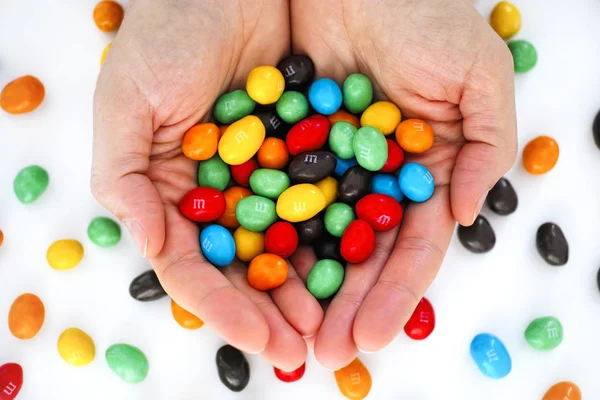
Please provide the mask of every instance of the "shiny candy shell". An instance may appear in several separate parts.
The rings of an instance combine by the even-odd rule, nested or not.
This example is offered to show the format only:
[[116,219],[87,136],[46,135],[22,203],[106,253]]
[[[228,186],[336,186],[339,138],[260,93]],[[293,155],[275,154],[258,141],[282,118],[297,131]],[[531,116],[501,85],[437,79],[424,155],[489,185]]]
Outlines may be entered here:
[[496,240],[494,231],[487,219],[483,216],[479,215],[471,226],[459,226],[457,230],[457,235],[462,245],[468,250],[477,254],[489,252],[495,246]]
[[239,201],[236,207],[236,216],[241,226],[242,226],[251,231],[260,232],[264,231],[277,220],[277,216],[275,204],[272,200],[261,196],[253,195],[245,198]]
[[216,221],[216,223],[225,227],[233,229],[237,228],[239,225],[236,215],[236,208],[237,204],[240,200],[244,198],[253,195],[251,191],[243,187],[237,186],[233,186],[225,190],[223,194],[225,199],[225,204],[226,204],[224,213]]
[[95,345],[91,337],[83,331],[77,328],[68,328],[60,336],[57,343],[57,347],[59,354],[64,361],[73,366],[84,366],[90,363],[94,360],[96,351]]
[[45,96],[45,88],[41,81],[33,76],[27,75],[18,78],[8,83],[0,93],[0,108],[11,114],[21,114],[33,111],[41,104]]
[[218,151],[219,155],[224,162],[230,165],[240,165],[252,158],[257,153],[265,138],[265,127],[259,118],[253,115],[249,115],[230,125],[221,138],[218,145]]
[[199,161],[198,166],[198,186],[203,187],[209,187],[221,191],[225,190],[229,183],[231,176],[229,166],[222,160],[218,154],[216,154],[208,160]]
[[241,226],[236,229],[233,235],[236,247],[236,257],[243,262],[249,262],[257,256],[261,254],[265,251],[265,234],[261,232],[253,232]]
[[298,235],[295,228],[291,223],[284,221],[279,221],[269,227],[266,232],[265,237],[265,249],[267,253],[272,253],[284,258],[289,258],[296,250],[298,246]]
[[256,104],[250,97],[246,91],[242,90],[236,90],[231,92],[223,94],[217,101],[214,107],[213,115],[218,122],[222,124],[230,124],[252,113]]
[[344,267],[337,261],[330,259],[326,259],[317,261],[308,274],[306,283],[309,291],[316,299],[325,299],[330,297],[336,293],[341,286],[344,280]]
[[194,126],[187,131],[184,136],[182,142],[182,150],[185,156],[193,160],[206,160],[214,156],[217,150],[218,142],[220,138],[220,130],[214,123],[203,123]]
[[422,298],[415,309],[412,315],[405,325],[404,328],[405,333],[411,338],[415,340],[422,340],[428,337],[433,331],[435,327],[435,315],[434,310],[430,302],[426,298]]
[[311,106],[319,113],[325,115],[331,115],[339,109],[342,103],[342,93],[340,88],[335,81],[328,78],[323,78],[316,80],[311,84],[308,95]]
[[429,171],[423,165],[412,162],[404,165],[400,171],[398,178],[399,185],[402,192],[407,198],[415,202],[423,202],[429,199],[433,194],[435,185],[433,177]]
[[313,217],[309,219],[295,224],[295,227],[297,231],[300,243],[305,244],[310,244],[315,242],[319,242],[316,240],[320,238],[324,231],[324,224],[322,216],[318,214]]
[[35,337],[42,327],[45,319],[45,309],[44,305],[38,296],[29,293],[25,293],[16,298],[9,309],[8,318],[8,326],[10,331],[15,338],[26,340]]
[[338,177],[342,177],[346,172],[346,171],[352,167],[357,166],[358,164],[355,158],[347,159],[343,159],[337,156],[336,155],[337,162],[336,167],[334,171],[334,175]]
[[324,195],[326,199],[326,207],[336,201],[337,195],[338,182],[331,176],[329,176],[324,179],[316,183],[315,182],[315,186],[319,188]]
[[251,159],[239,165],[232,165],[230,168],[231,175],[235,182],[244,187],[249,187],[249,181],[250,177],[255,170],[259,168],[257,161],[253,157]]
[[266,131],[266,136],[278,138],[285,139],[286,135],[291,128],[291,125],[282,120],[277,114],[275,110],[268,107],[262,106],[257,108],[253,114],[254,115],[259,118],[265,127]]
[[116,344],[111,346],[106,350],[105,355],[107,363],[112,371],[116,374],[124,381],[130,383],[139,383],[145,379],[149,370],[149,363],[144,353],[139,349],[133,346],[126,344]]
[[404,152],[396,142],[390,139],[386,139],[388,147],[388,152],[387,159],[383,167],[378,171],[384,173],[393,173],[397,171],[400,167],[404,161]]
[[382,194],[387,195],[393,198],[398,202],[402,201],[404,197],[400,189],[399,184],[397,179],[394,175],[390,174],[377,174],[373,176],[371,181],[371,185],[370,189],[372,193]]
[[47,261],[52,268],[58,270],[67,270],[73,268],[79,264],[83,257],[84,253],[83,247],[79,241],[70,239],[54,241],[48,249],[46,255]]
[[295,156],[303,152],[319,150],[326,143],[329,133],[330,127],[330,123],[328,119],[321,115],[313,115],[295,124],[288,133],[286,137],[286,141],[290,154]]
[[358,358],[355,358],[350,364],[334,372],[334,375],[340,392],[347,398],[353,400],[361,400],[366,398],[372,386],[372,379],[368,370]]
[[518,198],[516,192],[508,179],[501,177],[489,192],[486,199],[486,203],[491,210],[497,214],[505,216],[514,212],[518,205]]
[[508,375],[512,368],[512,363],[511,358],[506,348],[499,338],[491,334],[485,333],[481,333],[474,337],[470,346],[470,353],[477,366],[483,374],[491,378],[500,379]]
[[548,222],[541,225],[538,229],[536,236],[536,247],[541,257],[549,264],[553,266],[563,266],[568,262],[569,256],[569,246],[566,238],[560,227],[556,223]]
[[166,296],[167,294],[163,288],[154,270],[148,270],[134,278],[129,287],[130,296],[136,300],[146,302],[157,300]]
[[340,249],[342,257],[349,263],[359,263],[364,261],[370,257],[375,247],[375,235],[371,226],[365,221],[359,219],[351,222],[347,227],[342,236],[341,240]]
[[522,159],[524,168],[530,173],[536,175],[544,174],[553,169],[557,162],[559,157],[559,147],[557,143],[553,138],[546,136],[539,136],[528,143],[523,151]]
[[278,69],[272,66],[259,66],[251,70],[247,78],[246,89],[249,96],[256,102],[263,105],[276,103],[284,91],[285,85],[284,77]]
[[200,328],[205,324],[202,320],[193,314],[177,304],[174,300],[171,300],[171,311],[174,319],[179,325],[185,329],[191,330],[195,330]]
[[386,139],[378,129],[370,126],[362,126],[356,133],[353,138],[353,144],[352,144],[355,157],[359,165],[370,171],[378,171],[384,166],[387,160],[388,151]]
[[360,166],[355,166],[348,169],[340,179],[338,187],[338,200],[348,204],[354,204],[368,193],[370,186],[372,177],[372,173],[368,171]]
[[324,194],[315,185],[309,184],[299,184],[291,187],[284,191],[278,199],[276,207],[277,215],[282,219],[291,222],[298,222],[308,220],[325,208],[326,200]]
[[13,189],[19,201],[24,204],[30,204],[37,200],[46,190],[49,184],[49,176],[46,170],[39,166],[35,165],[31,165],[20,170],[13,182]]
[[387,195],[381,194],[370,194],[359,200],[356,206],[356,211],[358,218],[367,222],[376,231],[387,231],[397,227],[400,223],[402,218],[403,212],[401,205],[393,198]]
[[224,214],[226,206],[225,198],[222,192],[216,189],[207,187],[197,187],[186,193],[180,202],[179,207],[182,214],[192,221],[201,222],[207,222],[212,221],[220,217]]
[[200,235],[200,243],[202,252],[209,262],[216,266],[221,267],[229,265],[233,260],[235,256],[235,243],[233,238],[227,229],[219,225],[209,225],[203,229]]
[[18,363],[7,363],[0,366],[0,400],[15,400],[20,391],[23,383],[23,369]]
[[96,217],[89,223],[87,230],[88,237],[92,242],[100,247],[106,248],[114,246],[121,240],[121,228],[113,219],[105,217]]
[[261,168],[254,171],[250,178],[250,185],[255,194],[272,199],[277,199],[286,189],[290,187],[290,177],[285,172],[277,170],[264,168]]
[[493,9],[490,16],[490,25],[498,34],[504,40],[508,39],[515,35],[520,30],[521,24],[521,15],[517,7],[511,3],[506,1],[500,1]]
[[550,350],[556,348],[562,343],[563,337],[563,329],[562,325],[558,319],[554,317],[543,317],[532,320],[525,331],[525,338],[531,347],[537,350]]
[[373,98],[373,86],[369,78],[364,75],[356,73],[348,76],[344,82],[343,87],[343,99],[345,107],[351,112],[356,114],[361,113],[370,105]]
[[404,121],[397,126],[395,136],[400,147],[405,151],[411,153],[422,153],[428,150],[433,146],[434,140],[434,133],[432,127],[424,121],[419,119],[409,119]]
[[509,49],[513,57],[514,71],[518,73],[523,73],[527,72],[533,68],[537,63],[537,52],[534,46],[529,42],[525,40],[514,40],[507,43]]
[[288,263],[282,258],[274,254],[265,253],[257,256],[250,263],[248,270],[248,283],[254,288],[261,291],[267,291],[279,287],[286,281],[288,273]]
[[250,377],[250,367],[246,358],[242,352],[235,348],[229,345],[225,345],[218,350],[216,356],[216,364],[219,378],[226,387],[232,391],[239,392],[243,390],[248,384]]
[[289,176],[294,183],[315,183],[324,179],[333,173],[337,162],[334,154],[327,151],[312,151],[297,155],[292,161],[289,167],[288,172]]
[[546,392],[542,400],[581,400],[582,398],[581,392],[578,386],[572,382],[564,381],[555,384]]
[[303,377],[306,368],[306,364],[304,363],[297,369],[293,371],[289,372],[284,371],[274,367],[274,372],[277,378],[283,382],[289,383],[298,381]]
[[305,55],[289,55],[283,59],[278,63],[277,68],[283,75],[285,80],[285,88],[288,90],[303,90],[313,81],[315,74],[315,68],[311,59]]
[[360,120],[362,127],[370,126],[375,128],[385,135],[388,135],[394,132],[401,120],[401,113],[398,107],[394,104],[388,101],[380,101],[370,105],[363,113]]

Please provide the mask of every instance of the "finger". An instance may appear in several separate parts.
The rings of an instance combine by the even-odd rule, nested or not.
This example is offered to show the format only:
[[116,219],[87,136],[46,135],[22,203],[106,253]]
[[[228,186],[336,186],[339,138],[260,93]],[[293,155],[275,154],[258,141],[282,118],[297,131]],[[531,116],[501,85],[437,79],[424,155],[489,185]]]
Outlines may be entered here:
[[362,302],[375,284],[392,250],[398,232],[397,228],[390,231],[377,233],[375,250],[369,259],[359,264],[349,264],[346,268],[346,274],[342,286],[329,305],[314,345],[315,357],[325,368],[336,370],[349,364],[355,357],[358,351],[353,336],[352,329],[356,315]]
[[210,264],[201,256],[198,238],[199,234],[197,225],[183,217],[174,205],[166,205],[167,236],[163,250],[157,257],[150,260],[154,267],[162,285],[175,302],[199,317],[221,337],[236,348],[249,353],[259,353],[266,347],[269,340],[269,328],[263,314],[251,300],[232,285],[230,281],[215,267]]
[[362,304],[357,314],[353,329],[354,340],[358,348],[367,352],[374,352],[384,347],[391,342],[410,317],[417,304],[436,275],[451,238],[455,224],[449,208],[449,195],[447,186],[437,187],[433,197],[428,202],[411,204],[407,209],[393,251],[382,272],[379,279]]
[[251,300],[261,311],[268,324],[270,332],[269,340],[265,348],[261,353],[265,358],[269,362],[276,367],[285,371],[293,371],[300,367],[306,360],[307,352],[306,344],[298,332],[288,323],[272,300],[268,293],[259,291],[251,287],[248,282],[247,273],[247,267],[237,262],[224,269],[225,274],[233,284]]
[[290,262],[291,262],[299,277],[305,282],[310,271],[314,265],[318,260],[313,250],[310,246],[300,246],[294,253],[290,258]]
[[517,152],[516,119],[514,91],[514,74],[512,58],[505,44],[495,34],[492,43],[497,43],[492,52],[486,52],[487,57],[474,66],[465,84],[464,93],[459,105],[463,116],[463,131],[467,142],[459,153],[453,172],[451,184],[451,199],[452,211],[456,220],[463,225],[471,225],[480,211],[488,192],[494,185],[514,164]]

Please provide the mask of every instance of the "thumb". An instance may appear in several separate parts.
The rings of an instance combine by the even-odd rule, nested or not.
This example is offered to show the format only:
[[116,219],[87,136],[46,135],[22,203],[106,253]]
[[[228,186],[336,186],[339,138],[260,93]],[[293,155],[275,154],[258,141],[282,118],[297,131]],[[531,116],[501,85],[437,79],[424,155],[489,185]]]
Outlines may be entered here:
[[151,181],[145,174],[148,168],[153,136],[152,111],[132,79],[118,77],[100,74],[94,98],[94,133],[91,184],[92,193],[99,202],[125,224],[143,256],[150,258],[155,257],[163,247],[165,236],[165,210],[159,194]]
[[459,224],[468,226],[472,224],[483,206],[487,193],[495,184],[514,164],[517,153],[516,118],[514,91],[514,75],[512,57],[506,46],[502,42],[499,47],[492,49],[490,57],[480,63],[476,63],[465,84],[464,92],[460,104],[460,109],[463,116],[463,133],[467,142],[462,148],[458,155],[451,179],[451,204],[454,217]]

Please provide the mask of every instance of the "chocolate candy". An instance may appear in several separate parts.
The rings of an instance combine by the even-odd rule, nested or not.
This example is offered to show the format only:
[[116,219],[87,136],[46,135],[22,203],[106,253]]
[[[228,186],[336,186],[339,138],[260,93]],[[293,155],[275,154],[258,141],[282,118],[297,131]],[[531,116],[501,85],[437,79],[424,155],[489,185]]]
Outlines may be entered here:
[[88,226],[87,233],[89,238],[92,242],[100,247],[106,248],[114,246],[121,240],[121,228],[113,219],[105,217],[97,217],[92,220]]
[[147,376],[149,369],[149,363],[144,353],[139,349],[133,346],[126,344],[116,344],[109,347],[106,351],[105,356],[107,363],[112,371],[120,377],[124,381],[130,383],[138,383],[143,381]]
[[344,159],[337,156],[336,157],[337,161],[336,168],[335,167],[334,173],[337,177],[341,177],[345,174],[347,170],[354,166],[357,166],[358,164],[355,158],[348,159]]
[[351,113],[360,114],[370,105],[373,98],[373,87],[369,78],[362,74],[355,73],[348,76],[344,82],[343,87],[343,99],[344,105]]
[[403,214],[402,206],[393,198],[384,194],[370,194],[359,200],[356,206],[356,211],[358,218],[367,222],[374,230],[379,232],[391,230],[400,224]]
[[305,363],[297,369],[293,371],[289,372],[283,371],[275,367],[274,368],[274,372],[277,378],[283,382],[291,383],[297,381],[302,378],[305,372],[306,365]]
[[213,113],[215,120],[222,124],[230,124],[252,113],[256,105],[245,90],[235,90],[219,97],[214,107]]
[[253,115],[249,115],[231,124],[226,130],[219,141],[218,148],[218,153],[220,157],[226,164],[233,165],[240,165],[252,158],[257,153],[265,138],[265,127],[259,118]]
[[339,262],[344,265],[346,262],[341,255],[340,245],[341,239],[333,236],[325,232],[313,245],[314,250],[316,257],[320,260],[327,259],[331,259]]
[[592,128],[593,135],[596,146],[600,149],[600,111],[598,111],[594,120]]
[[255,232],[248,230],[242,226],[239,226],[233,234],[236,250],[235,256],[240,260],[244,262],[249,262],[256,257],[265,251],[265,234],[261,232]]
[[183,328],[189,330],[195,330],[200,328],[205,324],[202,320],[193,314],[186,310],[180,306],[173,300],[171,300],[171,310],[174,320]]
[[363,127],[368,126],[375,128],[384,135],[389,135],[394,132],[401,120],[401,113],[398,107],[394,104],[388,101],[379,101],[370,105],[362,114],[360,122]]
[[489,192],[486,199],[486,203],[490,209],[497,214],[505,216],[514,212],[518,205],[518,197],[513,187],[508,179],[502,177]]
[[541,225],[538,229],[536,236],[536,245],[539,255],[549,264],[555,266],[563,266],[568,262],[569,252],[569,248],[568,243],[560,227],[554,223],[550,222]]
[[564,381],[555,384],[546,392],[542,400],[581,400],[582,398],[581,392],[578,386],[572,382]]
[[305,244],[310,244],[316,241],[316,239],[320,238],[324,231],[324,227],[323,216],[317,215],[307,220],[294,224],[297,231],[300,243]]
[[278,197],[276,208],[277,214],[280,218],[289,222],[299,222],[307,220],[316,215],[324,209],[326,204],[326,200],[324,194],[315,185],[305,183],[291,186]]
[[343,203],[333,203],[326,209],[324,220],[325,228],[328,233],[336,237],[341,237],[349,224],[357,218],[352,207]]
[[508,43],[508,47],[511,52],[513,57],[514,67],[514,71],[517,73],[524,73],[529,71],[536,65],[537,61],[537,52],[534,46],[529,42],[525,40],[515,40]]
[[290,154],[295,156],[303,152],[314,151],[319,150],[327,141],[330,128],[330,123],[328,119],[322,115],[313,115],[299,122],[291,128],[286,137],[286,141]]
[[386,139],[388,151],[387,159],[383,167],[378,172],[385,173],[393,173],[397,171],[400,167],[404,161],[404,152],[396,142],[390,139]]
[[355,166],[348,169],[340,179],[338,189],[338,200],[348,204],[354,204],[368,193],[370,186],[372,177],[372,173],[368,171],[360,166]]
[[398,181],[396,177],[391,174],[377,174],[372,177],[370,191],[374,193],[387,195],[393,198],[398,202],[402,201],[404,197],[400,189]]
[[524,168],[530,173],[536,175],[544,174],[553,169],[558,161],[560,151],[558,144],[554,139],[548,136],[539,136],[528,143],[523,150],[522,159]]
[[57,347],[59,354],[64,361],[73,366],[79,367],[84,366],[90,363],[94,360],[96,352],[95,344],[92,339],[88,334],[77,328],[68,328],[60,336],[57,343]]
[[253,157],[251,159],[242,164],[238,165],[232,165],[230,169],[231,175],[235,182],[239,184],[240,186],[249,187],[249,180],[252,174],[255,170],[259,168],[257,161]]
[[281,96],[276,105],[276,109],[279,116],[286,122],[293,124],[298,122],[308,115],[309,107],[308,101],[302,93],[294,91],[287,91]]
[[247,385],[250,378],[250,367],[243,353],[229,345],[225,345],[218,350],[216,356],[216,362],[218,374],[221,381],[227,388],[235,392],[241,392]]
[[415,340],[422,340],[428,337],[433,331],[435,327],[435,315],[434,310],[430,302],[426,298],[422,298],[413,312],[410,318],[405,325],[404,328],[405,333],[411,338]]
[[407,198],[415,202],[423,202],[429,199],[433,194],[435,185],[434,180],[430,172],[421,164],[411,162],[405,164],[400,171],[398,178],[399,185],[402,192]]
[[512,363],[511,358],[506,348],[500,339],[493,335],[487,333],[483,333],[476,336],[472,341],[470,347],[470,352],[473,359],[480,370],[483,374],[491,378],[500,379],[508,375],[512,368]]
[[554,317],[542,317],[534,320],[529,324],[525,332],[525,338],[531,347],[537,350],[550,350],[559,346],[563,339],[563,329],[562,325],[558,319]]
[[186,193],[179,203],[179,210],[185,217],[193,221],[200,222],[207,222],[212,221],[220,217],[224,214],[226,207],[225,197],[222,192],[216,189],[208,187],[197,187]]
[[248,282],[253,288],[262,291],[274,289],[280,286],[286,281],[288,274],[288,266],[286,261],[281,257],[277,255],[268,253],[257,255],[250,263],[248,269]]
[[284,221],[279,221],[270,226],[267,230],[265,236],[265,249],[267,253],[271,253],[279,256],[283,258],[288,258],[297,250],[299,238],[295,228],[291,223]]
[[337,261],[329,259],[317,261],[310,271],[307,277],[307,287],[310,293],[317,299],[325,299],[330,297],[336,293],[343,283],[344,277],[344,267]]
[[16,298],[9,309],[8,318],[8,327],[12,335],[19,339],[26,340],[30,339],[36,336],[41,329],[45,319],[45,308],[43,303],[38,296],[30,293],[25,293]]
[[167,295],[159,281],[157,276],[154,270],[148,270],[133,279],[129,287],[129,292],[132,298],[139,301],[146,302],[157,300],[162,298]]
[[53,269],[60,270],[66,270],[71,269],[78,265],[84,255],[84,249],[79,241],[72,239],[65,239],[63,240],[58,240],[52,243],[48,249],[46,255],[47,262]]
[[202,252],[206,259],[214,265],[220,267],[228,266],[233,260],[235,256],[235,242],[230,232],[225,228],[219,225],[209,225],[202,230],[199,240]]
[[311,105],[319,114],[330,115],[337,111],[340,107],[342,103],[342,93],[340,88],[335,81],[328,78],[322,78],[314,81],[311,85],[308,93],[308,97]]
[[8,83],[0,93],[0,108],[11,114],[21,114],[30,112],[34,110],[41,104],[45,97],[45,89],[43,83],[35,77],[30,75],[26,75],[18,78]]
[[272,169],[261,168],[254,171],[250,178],[250,186],[255,194],[272,199],[277,199],[290,185],[290,177],[285,172]]
[[226,189],[231,177],[229,167],[221,158],[217,153],[214,156],[207,160],[199,162],[198,169],[198,185],[201,187],[207,187],[216,189],[222,192],[222,191]]
[[242,199],[237,203],[236,210],[236,217],[242,227],[255,232],[260,232],[264,231],[277,220],[275,204],[272,200],[262,196],[252,195]]
[[512,37],[520,30],[521,24],[521,14],[516,6],[506,1],[501,1],[493,9],[490,16],[490,25],[498,34],[502,39],[506,40]]
[[358,129],[350,123],[345,121],[341,121],[334,124],[331,129],[328,140],[330,148],[336,155],[338,157],[345,159],[349,159],[354,157],[353,140]]
[[32,165],[24,168],[18,173],[13,182],[13,189],[19,201],[24,204],[30,204],[37,200],[45,191],[49,183],[49,176],[46,170],[41,167],[36,165]]
[[259,66],[252,69],[247,77],[246,88],[249,96],[256,102],[263,105],[275,103],[279,99],[283,92],[285,87],[285,81],[281,72],[276,68],[272,66]]
[[265,127],[267,137],[273,137],[281,139],[284,139],[291,128],[291,125],[287,123],[277,115],[276,111],[271,108],[265,107],[257,107],[253,115],[259,118]]
[[487,219],[481,215],[479,215],[471,226],[459,226],[457,231],[459,240],[466,249],[474,253],[485,253],[491,250],[494,246],[496,242],[495,234]]
[[15,400],[20,391],[23,383],[23,369],[18,363],[7,363],[0,366],[0,399],[5,400]]
[[340,246],[340,251],[343,258],[350,263],[359,263],[364,261],[369,258],[373,251],[375,246],[375,235],[371,226],[365,221],[359,219],[351,222],[342,235]]
[[324,179],[332,174],[335,168],[337,161],[335,157],[332,153],[325,151],[314,151],[298,154],[292,161],[289,167],[289,176],[294,183],[315,183]]
[[313,81],[315,74],[315,68],[313,62],[308,56],[302,55],[290,55],[281,60],[277,66],[277,69],[283,74],[285,81],[285,86],[286,90],[303,91]]
[[372,379],[368,370],[358,358],[355,358],[350,364],[334,372],[334,375],[340,391],[346,398],[354,400],[361,400],[366,398],[372,386]]
[[384,166],[387,160],[388,151],[386,138],[379,129],[369,126],[362,126],[356,133],[353,138],[353,149],[355,157],[359,165],[370,171],[378,171]]

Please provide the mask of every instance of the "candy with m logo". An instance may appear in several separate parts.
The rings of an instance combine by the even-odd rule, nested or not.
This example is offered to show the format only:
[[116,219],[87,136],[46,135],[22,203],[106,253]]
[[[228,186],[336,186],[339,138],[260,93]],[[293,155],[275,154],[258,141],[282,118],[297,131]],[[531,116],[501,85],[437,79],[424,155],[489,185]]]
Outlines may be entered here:
[[412,315],[405,325],[404,328],[405,333],[411,338],[415,340],[422,340],[428,337],[433,331],[435,327],[435,315],[434,310],[430,302],[426,298],[422,298],[415,309]]
[[12,400],[16,398],[20,391],[23,383],[23,369],[18,363],[8,363],[0,366],[0,399],[5,400]]
[[313,115],[295,124],[288,133],[286,137],[286,141],[290,154],[297,155],[303,152],[314,151],[323,147],[327,140],[330,128],[330,122],[324,115]]
[[221,138],[218,145],[218,151],[219,155],[224,162],[230,165],[240,165],[252,158],[257,153],[265,138],[265,127],[259,118],[253,115],[249,115],[230,125]]
[[358,218],[365,220],[376,231],[385,231],[393,229],[400,224],[403,214],[401,205],[393,198],[384,194],[369,194],[360,200],[356,205],[356,211]]
[[288,172],[292,181],[298,183],[316,183],[329,176],[332,175],[337,163],[337,161],[333,153],[326,151],[318,151],[314,152],[307,152],[297,155],[290,164]]
[[181,199],[179,206],[180,210],[184,216],[193,221],[200,222],[207,222],[215,220],[224,214],[226,206],[225,198],[222,192],[215,189],[207,187],[199,187],[191,190]]
[[278,199],[276,208],[278,217],[289,222],[298,222],[310,219],[324,209],[326,202],[325,196],[318,187],[313,184],[304,184],[294,185],[283,192]]

